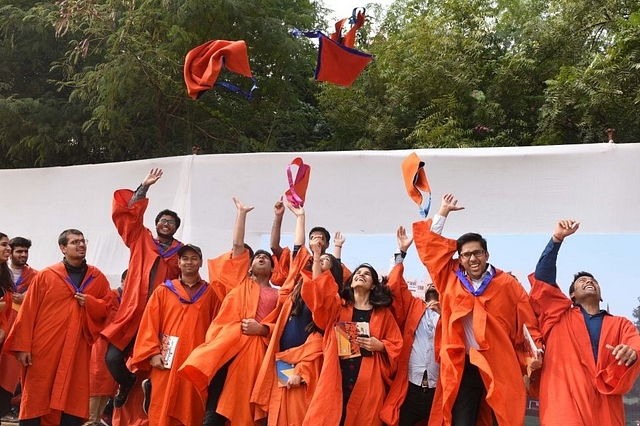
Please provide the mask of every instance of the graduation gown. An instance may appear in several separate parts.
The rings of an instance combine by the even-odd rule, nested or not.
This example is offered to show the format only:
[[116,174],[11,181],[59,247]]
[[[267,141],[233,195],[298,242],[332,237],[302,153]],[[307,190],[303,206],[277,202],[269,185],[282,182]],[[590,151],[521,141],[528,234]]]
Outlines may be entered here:
[[[90,396],[114,396],[117,390],[117,383],[110,373],[106,365],[105,358],[108,345],[108,341],[102,336],[99,337],[92,346],[90,366]],[[119,305],[120,293],[118,289],[111,289],[114,302],[111,310],[108,315],[106,322],[107,325],[113,321],[117,312]]]
[[[270,336],[243,335],[241,331],[241,320],[245,318],[255,318],[260,296],[260,286],[247,275],[250,260],[247,250],[243,254],[236,259],[230,258],[231,264],[214,266],[219,271],[228,270],[219,278],[225,282],[224,287],[229,288],[237,277],[241,277],[223,301],[218,314],[207,330],[205,342],[194,349],[179,369],[179,374],[194,384],[204,402],[206,402],[209,383],[220,368],[233,359],[229,366],[223,390],[218,401],[217,412],[231,421],[232,425],[246,426],[265,416],[248,402],[269,341]],[[261,323],[272,329],[273,324],[266,324],[265,319]]]
[[[526,397],[523,376],[526,372],[523,324],[527,326],[539,348],[541,341],[536,319],[524,289],[514,277],[496,268],[496,273],[484,292],[478,296],[471,294],[460,281],[455,271],[459,269],[459,260],[453,257],[456,252],[456,242],[431,231],[431,219],[413,223],[413,234],[419,256],[429,272],[440,297],[442,330],[439,353],[440,379],[432,412],[441,410],[445,425],[451,424],[451,413],[457,394],[465,363],[465,336],[462,318],[473,312],[473,330],[479,349],[471,348],[469,352],[470,362],[479,368],[487,393],[481,407],[479,424],[491,424],[490,409],[494,412],[499,423],[514,426],[524,424]],[[440,391],[442,398],[441,406],[436,405]]]
[[380,415],[382,421],[386,424],[392,426],[398,426],[400,409],[405,400],[409,384],[408,372],[409,360],[415,338],[415,332],[427,308],[425,300],[414,297],[403,277],[404,271],[404,264],[400,263],[394,267],[389,276],[388,282],[394,299],[390,309],[400,328],[403,338],[403,347],[398,359],[398,365],[396,374],[383,405]]
[[[352,320],[353,306],[344,304],[337,292],[336,283],[329,271],[325,271],[318,278],[314,280],[305,275],[302,290],[302,297],[312,312],[314,321],[321,329],[325,330],[323,341],[323,362],[320,376],[303,425],[314,426],[336,426],[340,424],[343,403],[342,390],[342,377],[334,326],[336,322]],[[370,356],[362,358],[359,374],[347,404],[345,426],[382,425],[379,415],[387,391],[397,367],[397,360],[402,348],[402,336],[390,310],[380,307],[373,310],[369,324],[370,334],[382,342],[387,353],[375,352]]]
[[[289,274],[289,270],[291,265],[291,252],[289,248],[285,247],[282,252],[279,258],[274,255],[272,257],[274,260],[274,271],[270,279],[273,284],[277,286],[282,286],[287,278]],[[343,274],[343,282],[346,282],[348,278],[351,274],[351,272],[345,265],[341,263]]]
[[155,288],[166,280],[178,278],[179,274],[177,252],[182,245],[179,241],[174,240],[169,248],[165,251],[153,237],[151,231],[143,225],[143,219],[149,200],[145,198],[139,200],[128,206],[134,192],[127,189],[115,190],[112,206],[112,219],[123,241],[130,251],[129,265],[120,307],[114,321],[106,327],[102,334],[108,341],[122,351],[135,336],[148,298]]
[[[290,263],[289,276],[280,291],[279,295],[282,299],[282,308],[274,310],[275,318],[265,318],[266,321],[275,323],[270,342],[251,396],[251,400],[266,416],[268,412],[268,426],[277,426],[301,425],[307,412],[307,408],[315,391],[322,363],[322,337],[320,333],[316,332],[310,334],[302,345],[284,351],[280,351],[280,341],[290,316],[293,305],[291,294],[297,282],[303,278],[299,274],[307,264],[311,255],[305,247],[301,247],[295,258]],[[304,382],[301,386],[288,389],[278,384],[276,365],[276,360],[281,360],[290,364],[294,365],[294,373],[300,376]]]
[[640,360],[631,366],[620,365],[606,345],[628,344],[640,355],[640,336],[634,325],[624,317],[604,315],[598,350],[598,360],[594,359],[590,339],[582,312],[558,287],[538,280],[532,274],[528,277],[531,284],[530,300],[538,319],[545,343],[545,356],[539,379],[532,384],[539,393],[541,425],[586,426],[625,426],[623,395],[631,390],[640,372]]
[[81,306],[74,297],[77,291],[71,283],[64,264],[60,262],[40,271],[30,286],[4,348],[14,355],[18,352],[30,352],[32,357],[32,365],[22,369],[22,394],[20,420],[51,415],[42,421],[43,425],[58,424],[61,411],[84,419],[88,417],[90,388],[89,377],[91,346],[98,337],[113,303],[113,298],[107,278],[96,268],[90,265],[80,288],[87,297],[85,306]]
[[[131,363],[134,369],[140,369],[150,371],[149,377],[152,384],[151,398],[148,415],[150,423],[154,425],[197,425],[202,423],[205,411],[205,405],[192,383],[177,374],[178,368],[196,346],[204,342],[207,329],[218,311],[220,302],[208,284],[204,283],[204,290],[198,298],[192,302],[179,280],[172,280],[172,290],[167,283],[160,285],[151,296],[144,313],[134,347]],[[150,362],[151,358],[160,353],[160,336],[164,334],[178,337],[173,363],[170,369],[161,370],[151,367]]]

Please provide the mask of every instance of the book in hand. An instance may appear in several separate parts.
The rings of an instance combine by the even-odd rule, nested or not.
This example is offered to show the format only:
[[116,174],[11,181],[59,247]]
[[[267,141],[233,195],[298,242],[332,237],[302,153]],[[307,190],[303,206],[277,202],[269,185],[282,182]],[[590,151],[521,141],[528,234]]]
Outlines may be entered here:
[[276,359],[276,367],[278,382],[278,387],[286,387],[289,379],[294,373],[294,365],[281,360]]
[[161,334],[160,353],[164,360],[165,368],[170,369],[172,365],[179,337],[165,334]]
[[336,335],[339,358],[347,359],[362,356],[370,356],[371,352],[361,348],[356,341],[357,336],[365,337],[369,337],[369,323],[365,322],[338,322],[334,328]]
[[[537,347],[526,325],[527,324],[523,324],[523,330],[525,350],[525,360],[529,365],[530,359],[538,359],[539,354],[543,353],[543,350],[538,348]],[[527,370],[528,376],[531,376],[532,371],[529,371],[529,366]]]

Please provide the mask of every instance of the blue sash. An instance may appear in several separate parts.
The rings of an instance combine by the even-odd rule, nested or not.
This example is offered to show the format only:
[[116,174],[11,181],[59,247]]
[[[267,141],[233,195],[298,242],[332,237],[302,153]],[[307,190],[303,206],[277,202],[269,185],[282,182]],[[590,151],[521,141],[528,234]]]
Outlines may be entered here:
[[463,286],[473,295],[476,297],[482,295],[495,275],[495,270],[486,276],[483,280],[479,288],[476,291],[473,286],[470,282],[468,277],[459,269],[455,271],[455,272]]
[[205,282],[202,286],[193,297],[191,300],[187,300],[182,297],[177,290],[170,279],[165,282],[165,286],[175,294],[178,298],[181,303],[192,304],[198,301],[199,299],[204,293],[208,286],[209,285]]
[[69,277],[65,277],[66,282],[72,286],[76,293],[81,293],[82,295],[83,290],[93,281],[94,277],[95,276],[91,276],[79,287],[78,288]]

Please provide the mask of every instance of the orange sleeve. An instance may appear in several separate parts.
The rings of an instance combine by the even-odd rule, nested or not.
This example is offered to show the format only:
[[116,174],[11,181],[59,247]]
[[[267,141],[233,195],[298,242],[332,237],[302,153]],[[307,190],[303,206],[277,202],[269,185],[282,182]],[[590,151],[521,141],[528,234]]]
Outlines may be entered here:
[[455,240],[445,238],[431,230],[432,219],[425,221],[415,222],[413,225],[413,234],[416,247],[419,257],[427,269],[439,294],[444,294],[446,285],[449,281],[447,278],[449,273],[456,268],[458,263],[457,259],[453,259],[453,255],[456,253],[457,249]]
[[122,189],[114,192],[112,207],[112,219],[115,226],[125,245],[129,248],[146,230],[143,223],[144,215],[149,202],[148,198],[144,198],[135,202],[130,208],[128,204],[135,192],[127,189]]
[[562,292],[557,285],[551,285],[535,279],[533,272],[528,276],[531,287],[529,295],[529,301],[534,313],[537,316],[539,328],[545,338],[560,318],[572,305],[572,301],[565,295]]
[[[12,310],[12,292],[5,292],[2,299],[5,303],[5,308],[0,314],[0,330],[4,330],[4,335],[6,339],[6,337],[9,331],[9,317]],[[2,343],[0,340],[0,346]]]
[[331,271],[325,271],[314,281],[306,271],[302,275],[304,280],[302,285],[301,296],[311,311],[314,323],[321,329],[326,330],[333,326],[338,311],[341,305],[341,300],[338,291],[338,286],[330,272]]
[[45,269],[36,276],[26,294],[13,326],[10,331],[4,346],[4,350],[15,354],[18,352],[31,352],[31,346],[34,332],[35,316],[39,309],[43,298],[47,291],[45,280],[43,276],[49,270]]
[[150,359],[155,355],[160,354],[160,342],[159,338],[161,330],[161,318],[162,312],[161,301],[164,290],[160,286],[151,296],[144,311],[136,339],[131,360],[132,367],[137,370],[151,370]]
[[271,283],[277,286],[282,286],[285,282],[288,276],[291,262],[291,252],[289,248],[285,247],[279,257],[272,255],[272,259],[274,260],[274,270],[270,279]]
[[393,300],[390,310],[400,328],[403,329],[406,321],[413,297],[403,276],[404,272],[404,264],[399,262],[393,269],[388,277],[388,286],[392,292]]
[[105,276],[95,268],[91,267],[90,273],[97,278],[91,284],[93,294],[86,294],[85,309],[85,313],[83,323],[83,328],[87,342],[92,345],[95,342],[106,325],[107,317],[117,302],[108,282]]
[[381,363],[381,372],[387,386],[390,386],[396,371],[398,363],[397,363],[403,345],[403,341],[401,333],[395,320],[389,309],[385,308],[381,308],[385,317],[383,321],[383,332],[381,336],[376,336],[384,345],[386,353],[382,358],[384,362]]
[[[623,395],[631,391],[640,372],[640,361],[636,358],[635,363],[630,366],[623,365],[619,365],[615,357],[612,362],[603,369],[598,372],[596,378],[596,386],[599,392],[606,395]],[[620,337],[619,342],[612,342],[612,347],[621,342],[633,348],[640,357],[640,336],[637,329],[630,321],[625,318],[618,318],[622,323],[619,331]]]
[[222,301],[232,289],[236,288],[248,274],[250,263],[249,250],[245,250],[239,257],[232,257],[231,250],[216,258],[207,260],[210,285],[217,298]]

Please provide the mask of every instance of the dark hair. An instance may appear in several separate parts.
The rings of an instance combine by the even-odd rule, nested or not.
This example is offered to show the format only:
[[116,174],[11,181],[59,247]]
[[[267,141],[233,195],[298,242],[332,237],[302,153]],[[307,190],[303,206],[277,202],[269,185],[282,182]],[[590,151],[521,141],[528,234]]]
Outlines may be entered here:
[[31,240],[28,239],[23,237],[13,237],[9,242],[10,247],[12,252],[17,247],[24,247],[28,249],[31,248],[32,244]]
[[465,233],[457,239],[456,244],[457,242],[457,251],[459,255],[463,245],[470,242],[479,242],[484,251],[488,251],[487,246],[487,242],[480,234],[476,233]]
[[357,267],[344,284],[340,292],[340,296],[345,300],[348,305],[353,305],[355,301],[354,294],[354,290],[350,287],[354,276],[360,268],[367,268],[371,273],[373,284],[370,292],[369,299],[370,303],[375,307],[389,307],[392,303],[392,295],[391,291],[387,285],[387,277],[384,276],[380,279],[375,269],[370,264],[364,263]]
[[575,290],[575,283],[579,278],[584,277],[589,277],[595,280],[595,278],[591,273],[584,271],[578,271],[574,276],[571,284],[569,288],[569,294],[571,295]]
[[246,243],[244,243],[244,245],[245,249],[249,252],[249,256],[251,260],[252,260],[254,256],[254,252],[251,246]]
[[322,233],[324,236],[327,243],[329,243],[330,239],[330,234],[327,229],[326,229],[323,227],[313,227],[309,232],[309,238],[311,238],[311,235],[314,233]]
[[252,264],[255,257],[261,254],[267,255],[270,261],[272,269],[273,268],[275,267],[275,263],[274,261],[271,253],[265,250],[261,249],[257,250],[251,257],[250,264]]
[[[0,266],[0,287],[2,290],[2,296],[8,292],[13,292],[14,285],[13,281],[12,274],[7,263],[9,262],[3,262]],[[9,237],[5,234],[0,232],[0,239],[7,238]],[[7,306],[6,309],[11,309],[11,306]]]
[[128,272],[128,269],[126,269],[122,272],[121,277],[121,281],[125,280],[127,276]]
[[176,212],[173,211],[168,209],[163,209],[165,210],[160,211],[156,217],[155,220],[155,224],[156,226],[159,222],[162,216],[172,216],[174,219],[176,223],[176,230],[180,227],[181,221],[179,217]]
[[84,235],[80,230],[76,229],[65,229],[59,236],[58,241],[58,245],[66,246],[68,243],[68,236],[73,234],[74,235]]

